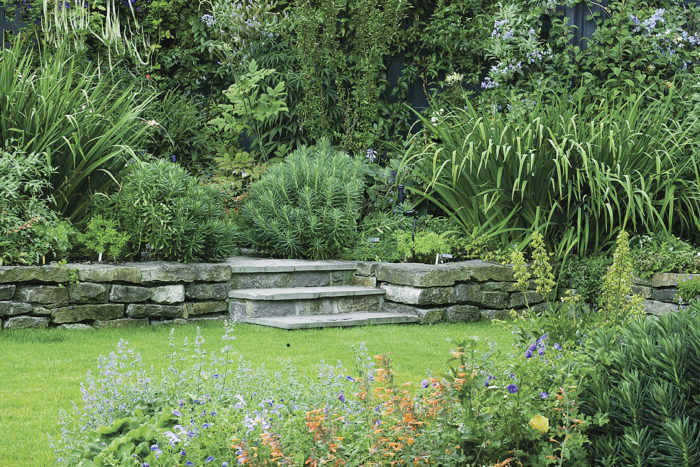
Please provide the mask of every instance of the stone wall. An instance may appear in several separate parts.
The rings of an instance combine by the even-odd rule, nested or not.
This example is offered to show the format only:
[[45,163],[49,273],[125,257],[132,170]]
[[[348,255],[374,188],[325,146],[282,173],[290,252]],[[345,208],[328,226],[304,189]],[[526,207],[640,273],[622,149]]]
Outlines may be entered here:
[[137,325],[158,325],[200,320],[228,318],[228,295],[231,277],[231,266],[224,264],[139,263],[120,265],[86,265],[10,267],[0,267],[0,328],[39,328],[51,326],[78,329],[114,327]]
[[[357,284],[377,286],[385,290],[384,311],[393,311],[417,314],[424,324],[443,322],[465,322],[496,318],[508,319],[511,309],[522,310],[525,306],[525,296],[514,288],[515,283],[512,267],[503,265],[474,260],[438,265],[431,265],[412,263],[399,264],[385,263],[360,263],[355,278]],[[535,285],[531,284],[527,294],[528,304],[532,307],[542,306],[543,298],[534,291]]]
[[[511,309],[520,310],[525,309],[525,295],[514,288],[515,282],[511,266],[474,260],[439,265],[375,263],[359,263],[355,278],[355,284],[380,287],[386,291],[384,310],[411,313],[419,316],[424,324],[443,322],[466,322],[484,319],[508,319]],[[633,290],[644,297],[647,314],[660,314],[677,310],[679,306],[676,301],[677,284],[686,274],[655,274],[650,280],[637,279]],[[545,306],[544,298],[534,291],[535,287],[532,282],[526,294],[529,306],[534,309]]]

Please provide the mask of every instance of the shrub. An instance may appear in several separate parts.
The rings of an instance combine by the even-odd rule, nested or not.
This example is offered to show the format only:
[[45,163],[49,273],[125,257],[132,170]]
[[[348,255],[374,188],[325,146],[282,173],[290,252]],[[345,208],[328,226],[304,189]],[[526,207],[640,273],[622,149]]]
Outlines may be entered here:
[[221,193],[212,185],[202,186],[197,178],[190,176],[181,166],[162,160],[149,163],[137,162],[128,170],[121,190],[106,198],[97,197],[98,212],[107,219],[116,220],[118,231],[129,235],[127,257],[136,258],[141,252],[148,253],[148,259],[169,260],[187,262],[222,260],[234,253],[236,246],[236,234],[232,221],[225,215]]
[[51,199],[46,193],[50,187],[49,180],[52,171],[48,165],[44,154],[27,154],[20,150],[6,152],[0,149],[0,264],[33,264],[38,262],[45,256],[50,254],[57,258],[71,247],[70,238],[74,231],[68,222],[62,221],[49,207]]
[[681,303],[692,303],[700,298],[700,277],[691,275],[684,278],[678,283],[679,295]]
[[633,239],[635,244],[632,250],[633,261],[636,274],[643,278],[649,278],[655,273],[671,272],[676,273],[700,273],[700,248],[677,238],[653,234],[649,236],[639,236]]
[[596,256],[585,258],[569,258],[563,267],[560,276],[560,286],[565,286],[576,290],[576,293],[584,303],[589,304],[592,309],[597,309],[599,304],[603,281],[608,268],[611,264],[611,259],[606,256]]
[[694,121],[678,121],[670,110],[670,98],[647,103],[644,93],[611,95],[593,104],[588,104],[575,92],[570,103],[568,93],[552,97],[549,103],[541,97],[523,116],[476,110],[472,106],[429,119],[421,116],[423,130],[409,140],[403,163],[403,173],[409,172],[422,179],[422,186],[410,188],[434,203],[447,214],[459,222],[464,232],[478,237],[497,238],[502,245],[525,245],[534,231],[541,231],[559,258],[568,253],[590,254],[611,247],[618,230],[625,229],[637,233],[659,232],[693,236],[700,221],[700,200],[697,195],[699,163],[691,135]]
[[696,304],[692,309],[668,314],[655,319],[638,319],[621,329],[603,327],[594,333],[588,347],[593,370],[590,379],[583,385],[581,407],[588,415],[607,420],[606,424],[590,432],[591,456],[595,464],[614,465],[698,465],[700,461],[700,408],[697,397],[697,389],[700,382],[700,305]]
[[117,225],[115,219],[106,219],[100,215],[96,215],[90,219],[87,225],[85,233],[79,236],[80,241],[84,244],[87,249],[98,256],[98,261],[102,261],[103,254],[110,259],[117,262],[122,256],[124,248],[129,239],[129,234],[117,231]]
[[289,258],[325,258],[338,256],[341,251],[353,243],[363,195],[362,160],[333,149],[328,140],[321,140],[316,146],[302,147],[287,157],[284,162],[271,168],[259,181],[251,185],[246,202],[240,211],[250,244],[260,253]]

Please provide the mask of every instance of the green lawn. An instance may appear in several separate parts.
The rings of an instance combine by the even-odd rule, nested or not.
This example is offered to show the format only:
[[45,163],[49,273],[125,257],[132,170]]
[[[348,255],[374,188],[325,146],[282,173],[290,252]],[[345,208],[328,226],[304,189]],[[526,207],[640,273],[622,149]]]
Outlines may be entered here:
[[[0,331],[0,466],[47,466],[55,463],[47,434],[57,435],[57,416],[60,409],[70,409],[80,398],[80,384],[88,370],[96,370],[98,356],[113,351],[121,338],[125,338],[133,349],[141,353],[147,366],[167,367],[169,328],[132,328],[117,330],[71,331],[54,329],[42,330]],[[391,352],[398,381],[421,381],[429,368],[435,376],[441,374],[455,344],[449,340],[474,335],[481,337],[484,349],[488,341],[496,341],[500,347],[509,348],[513,338],[509,331],[486,322],[481,323],[422,326],[385,326],[296,331],[285,331],[249,325],[236,326],[234,347],[238,353],[255,364],[265,364],[267,369],[279,368],[287,359],[303,374],[313,376],[319,362],[334,363],[341,361],[346,367],[353,367],[351,346],[365,342],[371,355]],[[201,327],[207,350],[221,349],[222,323],[205,323]],[[194,325],[176,328],[176,343],[186,336],[193,342],[195,331]]]

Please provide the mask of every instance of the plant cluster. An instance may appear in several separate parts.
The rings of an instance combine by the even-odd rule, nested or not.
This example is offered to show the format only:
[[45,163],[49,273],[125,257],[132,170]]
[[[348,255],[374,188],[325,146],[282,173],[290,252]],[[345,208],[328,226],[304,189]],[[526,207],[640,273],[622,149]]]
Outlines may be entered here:
[[[179,165],[162,160],[149,163],[136,161],[128,170],[120,191],[109,196],[96,198],[96,212],[117,226],[116,231],[122,235],[128,235],[127,247],[123,252],[126,258],[139,258],[143,255],[149,259],[168,260],[187,262],[222,260],[233,254],[236,248],[237,238],[235,227],[224,211],[221,194],[214,186],[201,184],[197,178],[190,175]],[[124,241],[119,234],[108,237],[106,230],[96,242],[93,249],[97,250],[109,243],[113,249]]]
[[581,409],[589,416],[594,416],[607,422],[589,432],[591,461],[597,464],[629,464],[667,463],[674,465],[693,465],[700,462],[699,425],[700,405],[698,404],[696,386],[700,380],[699,352],[700,344],[700,307],[697,303],[692,309],[666,315],[653,320],[647,319],[636,320],[623,328],[601,328],[594,333],[586,348],[593,368],[590,377],[583,385],[581,395]]
[[251,186],[241,210],[241,218],[245,234],[249,243],[257,252],[274,256],[294,258],[323,258],[334,257],[354,242],[356,228],[359,217],[363,191],[363,161],[333,148],[328,140],[321,140],[316,146],[303,147],[288,156],[284,162],[273,167],[256,183]]
[[59,258],[71,245],[70,239],[74,232],[69,222],[61,221],[50,205],[51,199],[47,194],[50,186],[51,169],[44,154],[32,153],[28,154],[16,147],[11,153],[0,149],[0,264],[32,264],[41,262],[47,256],[54,259]]

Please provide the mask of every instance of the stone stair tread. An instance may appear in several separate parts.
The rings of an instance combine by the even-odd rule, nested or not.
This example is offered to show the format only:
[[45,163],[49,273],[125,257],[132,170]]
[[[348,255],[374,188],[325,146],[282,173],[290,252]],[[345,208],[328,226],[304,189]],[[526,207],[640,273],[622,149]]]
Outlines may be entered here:
[[244,300],[264,300],[268,301],[287,300],[309,300],[322,298],[363,296],[374,295],[384,295],[386,291],[374,287],[352,286],[325,286],[323,287],[302,287],[280,288],[246,289],[233,290],[229,292],[229,298]]
[[259,258],[242,256],[229,258],[226,263],[231,266],[233,274],[242,273],[262,273],[307,272],[340,271],[355,270],[358,262],[338,261],[327,260],[322,261]]
[[299,329],[321,328],[330,327],[343,327],[369,325],[376,324],[394,324],[415,323],[419,322],[419,318],[411,314],[384,312],[356,312],[354,313],[347,313],[316,315],[291,316],[259,318],[244,318],[242,322],[247,323],[290,330]]

